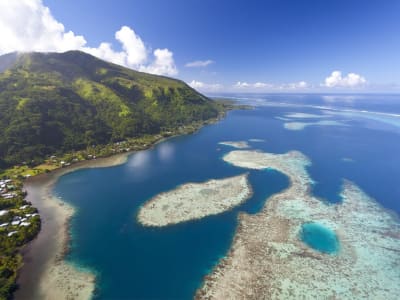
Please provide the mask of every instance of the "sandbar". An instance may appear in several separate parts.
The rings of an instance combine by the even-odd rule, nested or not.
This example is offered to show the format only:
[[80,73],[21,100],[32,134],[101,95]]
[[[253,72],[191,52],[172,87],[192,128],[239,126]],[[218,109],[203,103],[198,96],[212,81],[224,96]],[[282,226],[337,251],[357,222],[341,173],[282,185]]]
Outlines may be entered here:
[[247,178],[248,174],[241,175],[222,179],[214,179],[200,183],[190,183],[184,184],[170,191],[158,195],[151,199],[143,205],[139,211],[137,218],[139,223],[146,226],[165,226],[202,218],[207,216],[214,215],[227,211],[247,200],[252,194],[252,190]]
[[[400,299],[400,225],[397,216],[383,208],[352,182],[344,180],[341,196],[343,201],[339,204],[329,204],[310,195],[312,181],[306,169],[311,163],[301,152],[291,152],[284,154],[275,154],[252,151],[232,151],[225,156],[224,160],[239,167],[253,169],[274,169],[288,175],[291,185],[285,190],[270,197],[261,211],[253,216],[242,212],[239,216],[239,225],[231,248],[228,254],[204,280],[204,284],[196,293],[196,299]],[[319,252],[307,246],[299,237],[301,226],[307,222],[317,222],[331,228],[339,238],[340,250],[334,255]]]
[[250,148],[250,147],[246,141],[226,141],[222,142],[219,142],[220,145],[230,146],[231,147],[239,149],[243,149]]
[[29,178],[24,184],[24,188],[28,193],[27,199],[39,210],[42,222],[41,231],[35,239],[23,248],[24,263],[18,278],[19,289],[14,294],[14,298],[24,300],[46,299],[50,300],[57,299],[91,299],[95,286],[95,275],[89,270],[78,269],[64,260],[65,255],[69,249],[69,222],[74,213],[74,208],[52,195],[52,188],[60,176],[84,168],[94,168],[118,165],[126,162],[128,154],[125,153],[109,157],[78,163],[66,168],[56,170],[48,174],[44,174]]

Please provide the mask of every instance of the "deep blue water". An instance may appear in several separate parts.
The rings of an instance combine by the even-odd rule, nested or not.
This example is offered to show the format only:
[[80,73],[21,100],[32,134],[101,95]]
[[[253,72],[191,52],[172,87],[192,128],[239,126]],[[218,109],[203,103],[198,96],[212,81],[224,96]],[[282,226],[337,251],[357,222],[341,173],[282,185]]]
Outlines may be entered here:
[[338,252],[340,247],[340,243],[337,237],[335,232],[329,228],[319,223],[315,222],[310,222],[302,225],[300,236],[301,240],[312,248],[323,253],[334,254]]
[[[136,223],[135,217],[140,205],[153,196],[187,182],[197,182],[241,174],[249,170],[237,168],[223,162],[221,156],[233,149],[217,143],[221,141],[232,141],[264,138],[265,142],[250,142],[252,148],[277,153],[298,150],[307,155],[313,163],[309,170],[312,179],[316,182],[312,189],[314,194],[329,202],[338,202],[343,178],[353,181],[385,207],[400,213],[400,117],[358,112],[364,110],[395,114],[400,114],[400,96],[386,95],[357,95],[329,98],[322,95],[255,95],[242,101],[256,105],[254,110],[231,111],[226,118],[217,124],[208,126],[193,135],[175,138],[158,145],[153,149],[133,154],[127,163],[116,167],[82,170],[62,176],[55,188],[55,194],[77,207],[78,212],[71,222],[72,250],[68,258],[72,262],[96,272],[98,289],[95,299],[190,299],[201,283],[202,279],[229,249],[237,223],[237,214],[241,211],[255,213],[262,207],[267,197],[285,188],[288,184],[287,177],[275,171],[250,171],[250,180],[255,194],[248,202],[229,212],[195,221],[157,229],[143,227]],[[317,114],[335,113],[328,118],[340,121],[349,126],[310,126],[301,131],[291,131],[283,128],[284,121],[275,118],[294,112],[303,112]],[[319,106],[335,108],[331,111],[321,110]],[[350,109],[355,112],[350,113],[341,111]]]

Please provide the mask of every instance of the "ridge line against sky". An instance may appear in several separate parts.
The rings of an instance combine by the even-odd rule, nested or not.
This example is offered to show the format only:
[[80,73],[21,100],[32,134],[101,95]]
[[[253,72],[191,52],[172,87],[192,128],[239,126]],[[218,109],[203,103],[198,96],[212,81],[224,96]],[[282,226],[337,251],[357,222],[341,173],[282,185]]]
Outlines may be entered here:
[[[137,1],[115,0],[112,5],[89,0],[61,2],[56,0],[0,0],[0,55],[15,51],[56,51],[81,50],[105,60],[144,72],[176,77],[185,81],[194,88],[204,92],[354,92],[400,92],[400,36],[395,28],[400,28],[400,1],[387,0],[383,3],[378,1],[338,0],[333,3],[313,1],[275,0],[239,2],[234,4],[226,0],[216,1],[204,0],[201,5],[195,0],[182,1],[172,0],[167,2],[160,0]],[[153,45],[162,46],[153,50]],[[143,40],[142,36],[150,39]]]

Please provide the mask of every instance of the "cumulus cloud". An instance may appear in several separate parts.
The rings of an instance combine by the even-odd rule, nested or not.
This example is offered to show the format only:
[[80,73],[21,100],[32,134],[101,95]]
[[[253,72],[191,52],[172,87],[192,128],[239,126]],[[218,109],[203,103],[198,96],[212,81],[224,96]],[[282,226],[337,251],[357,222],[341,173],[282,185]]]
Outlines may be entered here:
[[173,57],[173,53],[167,49],[156,49],[154,52],[155,60],[149,65],[144,65],[140,67],[140,70],[146,72],[154,74],[163,75],[174,75],[178,74],[178,71],[175,65]]
[[14,1],[0,0],[0,34],[2,41],[0,44],[0,54],[16,51],[65,51],[73,49],[78,49],[85,45],[86,41],[83,36],[76,35],[71,31],[66,32],[64,26],[54,18],[48,8],[44,6],[41,0],[22,0]]
[[[81,50],[88,53],[105,60],[116,64],[127,66],[126,57],[126,53],[121,51],[121,52],[114,51],[111,44],[109,43],[103,42],[96,48],[84,47],[79,50]],[[132,66],[128,66],[131,67],[132,69]]]
[[64,25],[56,20],[52,15],[50,9],[43,4],[42,0],[0,0],[0,36],[3,42],[0,45],[0,55],[15,51],[21,51],[62,52],[70,50],[81,50],[108,61],[134,69],[141,70],[160,75],[176,75],[178,71],[175,65],[172,52],[167,49],[156,49],[153,53],[154,57],[148,58],[149,51],[140,37],[134,30],[127,26],[123,26],[115,34],[115,38],[121,45],[122,50],[118,51],[114,50],[110,42],[103,42],[97,47],[89,47],[85,38],[70,31],[66,31]]
[[216,83],[211,83],[213,84],[207,83],[206,83],[199,81],[193,80],[189,83],[188,84],[193,88],[202,91],[220,91],[222,88],[223,90],[223,85]]
[[120,30],[116,32],[115,37],[122,45],[123,49],[126,54],[126,61],[128,65],[133,66],[137,66],[142,64],[147,61],[147,51],[145,46],[143,42],[139,36],[132,29],[127,26],[123,26]]
[[341,71],[333,71],[330,76],[328,76],[325,80],[324,86],[331,88],[337,87],[348,88],[360,87],[366,84],[366,79],[362,76],[358,74],[354,73],[349,73],[345,76],[343,77]]
[[185,67],[206,67],[211,64],[215,63],[214,62],[213,60],[207,60],[201,61],[203,60],[196,60],[198,61],[189,62],[185,64]]

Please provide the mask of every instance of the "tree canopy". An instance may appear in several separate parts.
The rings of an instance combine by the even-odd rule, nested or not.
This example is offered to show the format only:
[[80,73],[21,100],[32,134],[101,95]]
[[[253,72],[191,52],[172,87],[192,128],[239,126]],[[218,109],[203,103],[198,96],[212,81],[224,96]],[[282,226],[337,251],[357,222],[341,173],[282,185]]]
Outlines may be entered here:
[[83,52],[70,51],[63,53],[19,53],[0,57],[0,119],[0,168],[25,161],[38,160],[49,154],[81,149],[90,145],[105,144],[143,135],[157,133],[166,128],[173,128],[193,122],[212,118],[218,116],[218,107],[213,101],[197,92],[182,81],[135,71],[103,61]]

